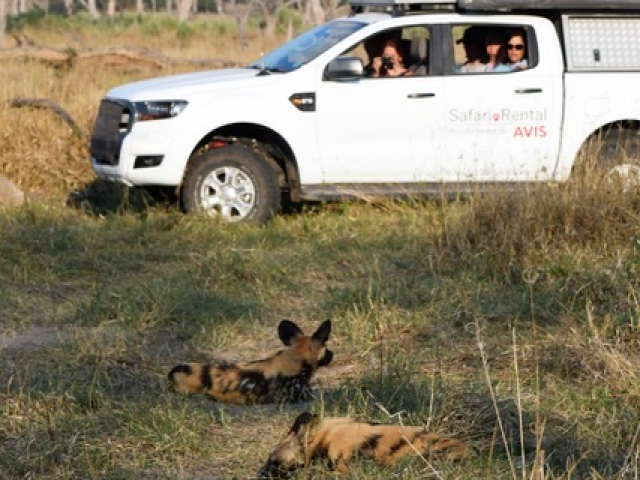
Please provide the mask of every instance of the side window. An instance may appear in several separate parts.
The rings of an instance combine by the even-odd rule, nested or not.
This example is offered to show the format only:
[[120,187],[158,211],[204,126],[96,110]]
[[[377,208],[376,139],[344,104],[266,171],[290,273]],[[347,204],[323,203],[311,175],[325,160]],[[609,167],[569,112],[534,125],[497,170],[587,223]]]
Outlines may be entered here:
[[350,56],[358,56],[363,60],[364,68],[364,78],[381,78],[419,76],[425,76],[429,74],[429,50],[431,34],[428,27],[420,25],[383,31],[369,37],[346,52]]
[[475,25],[457,25],[452,28],[452,41],[454,48],[454,71],[458,73],[497,73],[516,72],[535,66],[530,63],[532,56],[532,33],[526,26],[484,25],[473,24]]

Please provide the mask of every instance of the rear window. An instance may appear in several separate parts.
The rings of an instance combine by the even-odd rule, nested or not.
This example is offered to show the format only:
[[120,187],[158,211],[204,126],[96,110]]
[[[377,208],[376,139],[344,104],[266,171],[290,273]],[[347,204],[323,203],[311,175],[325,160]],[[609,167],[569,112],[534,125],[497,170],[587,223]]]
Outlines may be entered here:
[[521,71],[535,66],[532,60],[534,60],[532,35],[527,27],[515,25],[511,26],[482,24],[455,25],[451,30],[454,58],[453,71],[460,74],[479,73],[509,73]]

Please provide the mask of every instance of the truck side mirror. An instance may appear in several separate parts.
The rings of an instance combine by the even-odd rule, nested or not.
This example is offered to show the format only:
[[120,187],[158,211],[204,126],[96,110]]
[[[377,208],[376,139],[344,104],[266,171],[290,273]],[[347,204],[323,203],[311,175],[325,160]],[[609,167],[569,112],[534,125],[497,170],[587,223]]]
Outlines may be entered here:
[[337,57],[329,63],[325,71],[325,79],[330,81],[351,80],[362,77],[364,72],[363,61],[358,57]]

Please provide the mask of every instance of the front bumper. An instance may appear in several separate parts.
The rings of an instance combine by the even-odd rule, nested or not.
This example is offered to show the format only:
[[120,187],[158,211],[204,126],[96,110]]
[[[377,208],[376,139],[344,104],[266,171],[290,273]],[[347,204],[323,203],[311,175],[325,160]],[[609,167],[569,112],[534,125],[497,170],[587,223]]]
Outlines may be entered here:
[[172,119],[135,123],[133,104],[123,100],[104,98],[101,104],[92,134],[90,151],[92,169],[99,178],[121,183],[131,186],[154,185],[176,186],[180,184],[186,159],[190,151],[188,146],[179,144],[187,137],[181,133],[176,121]]

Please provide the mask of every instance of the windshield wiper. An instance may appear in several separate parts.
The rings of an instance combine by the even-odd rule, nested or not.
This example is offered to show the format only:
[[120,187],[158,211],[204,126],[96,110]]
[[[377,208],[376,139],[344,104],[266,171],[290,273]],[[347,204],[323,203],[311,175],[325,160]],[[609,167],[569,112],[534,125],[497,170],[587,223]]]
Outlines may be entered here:
[[264,75],[268,75],[272,73],[286,73],[289,71],[279,68],[275,68],[258,65],[251,65],[245,68],[247,68],[261,70],[258,72],[258,76]]

